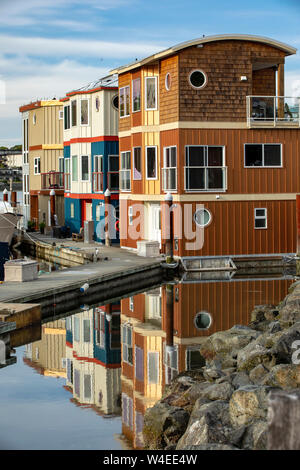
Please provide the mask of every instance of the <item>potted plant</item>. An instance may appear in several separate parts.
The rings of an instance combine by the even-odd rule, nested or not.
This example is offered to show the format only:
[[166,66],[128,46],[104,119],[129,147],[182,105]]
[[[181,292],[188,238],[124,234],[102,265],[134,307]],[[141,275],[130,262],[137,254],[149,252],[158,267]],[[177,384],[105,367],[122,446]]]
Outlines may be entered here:
[[44,221],[43,221],[39,223],[39,227],[41,235],[42,234],[44,234],[44,232],[46,225]]
[[35,222],[30,220],[27,223],[27,228],[28,226],[27,231],[30,232],[34,232],[35,230]]

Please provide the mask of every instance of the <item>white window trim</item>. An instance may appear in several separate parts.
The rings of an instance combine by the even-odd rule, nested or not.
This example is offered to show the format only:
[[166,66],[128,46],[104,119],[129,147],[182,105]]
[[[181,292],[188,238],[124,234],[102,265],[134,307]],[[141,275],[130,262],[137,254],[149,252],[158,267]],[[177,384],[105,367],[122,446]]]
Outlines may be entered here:
[[[157,180],[158,178],[158,174],[157,170],[158,165],[157,158],[157,146],[155,145],[145,146],[145,153],[146,171],[146,180]],[[147,176],[148,170],[148,158],[147,149],[149,148],[155,148],[155,172],[156,176],[154,177],[149,177]]]
[[[77,99],[74,99],[70,101],[70,128],[75,127],[77,127],[78,123],[78,110]],[[72,124],[73,118],[72,103],[75,102],[76,102],[76,125],[74,125]]]
[[[185,145],[185,151],[184,156],[185,160],[184,173],[184,191],[188,193],[224,193],[226,192],[228,188],[227,181],[227,167],[225,164],[226,160],[225,153],[225,145]],[[223,151],[223,156],[222,154],[223,160],[223,164],[222,168],[226,169],[225,174],[225,181],[224,188],[222,189],[187,189],[186,182],[186,171],[185,171],[187,167],[186,164],[186,148],[188,147],[222,147]],[[201,167],[204,168],[209,168],[207,167]],[[215,168],[213,167],[208,167],[211,168]],[[191,168],[193,167],[189,167],[187,168]],[[217,168],[219,167],[214,167]]]
[[[90,155],[86,154],[82,154],[81,156],[80,154],[80,182],[86,183],[90,182]],[[87,157],[88,159],[88,179],[82,179],[82,157]]]
[[[268,228],[267,212],[267,208],[262,208],[256,207],[258,208],[254,208],[254,229],[257,230],[264,230]],[[265,220],[265,227],[257,227],[255,226],[255,222],[257,219],[261,220]],[[263,216],[256,216],[256,211],[259,210],[263,210],[265,211],[265,215]]]
[[[103,173],[104,166],[104,162],[103,158],[104,159],[103,155],[94,155],[94,172],[99,173],[103,172],[101,173]],[[96,171],[96,164],[95,166],[96,159],[99,159],[101,161],[102,161],[101,167],[102,165],[102,171]]]
[[130,105],[130,85],[126,85],[126,86],[120,88],[119,91],[119,115],[120,119],[125,118],[130,116],[130,108],[128,111],[126,108],[126,94],[124,94],[124,114],[125,115],[121,116],[121,109],[120,102],[121,102],[120,98],[121,90],[125,90],[127,87],[129,90],[129,107]]
[[[283,147],[282,143],[278,143],[274,142],[270,143],[265,143],[247,142],[249,143],[244,143],[244,168],[252,169],[257,168],[255,169],[268,168],[274,169],[279,168],[283,168]],[[281,164],[279,165],[275,165],[269,166],[271,165],[265,166],[267,165],[255,166],[246,166],[246,145],[261,145],[262,147],[262,162],[264,162],[264,146],[267,145],[273,145],[280,146],[280,156]]]
[[[168,192],[177,192],[177,146],[175,145],[171,146],[168,146],[163,148],[163,160],[162,177],[162,181],[163,191],[167,193]],[[165,189],[164,184],[164,170],[168,170],[169,169],[175,169],[176,179],[175,177],[176,187],[175,189]],[[176,148],[176,166],[174,167],[166,167],[166,149]]]
[[[131,192],[131,173],[132,169],[131,160],[131,151],[129,150],[125,151],[120,152],[120,162],[119,179],[119,187],[121,192]],[[130,187],[129,189],[125,189],[121,188],[121,176],[123,172],[124,172],[126,171],[130,172]],[[125,153],[129,153],[130,155],[130,169],[124,169],[122,167],[122,154],[124,154]]]
[[[34,157],[34,175],[40,175],[41,173],[41,158],[39,157]],[[40,172],[36,171],[38,168],[39,167]],[[37,163],[35,162],[39,161],[39,163]]]
[[[200,90],[204,88],[207,84],[208,80],[206,73],[202,70],[197,68],[198,69],[193,69],[189,74],[189,83],[191,87],[195,90]],[[199,87],[194,86],[191,82],[191,75],[195,72],[201,72],[204,76],[205,80],[203,84]]]
[[[141,111],[141,78],[136,78],[132,80],[132,95],[131,99],[132,113],[142,112]],[[140,109],[136,110],[134,110],[133,95],[133,83],[135,80],[139,80],[140,82]]]
[[59,110],[58,114],[58,118],[59,120],[63,120],[64,118],[64,111],[63,110]]
[[[154,111],[158,109],[158,83],[157,76],[149,76],[145,77],[145,110],[148,111]],[[148,79],[152,79],[154,78],[155,80],[155,101],[156,107],[154,108],[148,108],[147,105],[147,81]]]
[[[71,183],[71,188],[73,183],[77,184],[80,180],[79,177],[79,160],[78,155],[71,155],[70,160],[70,165]],[[75,181],[73,181],[73,158],[76,157],[77,157],[77,180]]]
[[[81,98],[80,101],[80,126],[85,127],[89,126],[90,124],[90,115],[89,117],[90,110],[90,106],[89,99],[87,98]],[[87,101],[88,105],[87,115],[88,119],[88,123],[86,124],[82,124],[81,121],[81,113],[82,101]],[[70,127],[72,123],[71,118],[71,107],[70,110]]]
[[140,179],[136,179],[134,176],[135,160],[135,155],[134,150],[138,148],[140,149],[141,164],[142,166],[142,147],[140,146],[136,146],[132,148],[133,161],[132,170],[132,180],[137,181],[142,181],[142,167],[141,170],[141,177]]

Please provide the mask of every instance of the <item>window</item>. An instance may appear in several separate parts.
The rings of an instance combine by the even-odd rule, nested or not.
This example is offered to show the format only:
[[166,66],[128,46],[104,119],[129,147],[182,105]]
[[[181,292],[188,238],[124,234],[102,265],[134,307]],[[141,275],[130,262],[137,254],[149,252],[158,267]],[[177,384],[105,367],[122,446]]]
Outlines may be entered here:
[[91,399],[91,376],[87,374],[84,374],[84,399],[88,399],[87,400]]
[[40,157],[36,157],[35,159],[34,157],[34,175],[39,175],[40,173]]
[[78,342],[80,341],[80,321],[79,317],[75,317],[74,320],[74,340]]
[[255,229],[266,229],[267,227],[267,209],[265,208],[255,208],[254,211],[254,225]]
[[61,120],[64,118],[64,111],[63,110],[59,110],[59,115],[58,119]]
[[133,224],[133,206],[129,206],[128,209],[128,224],[131,225]]
[[73,218],[74,218],[75,214],[75,209],[73,201],[70,205],[70,217]]
[[141,107],[140,99],[141,97],[141,83],[140,78],[139,78],[132,80],[132,111],[135,112],[140,111]]
[[122,393],[122,423],[131,429],[133,429],[133,402],[132,398],[130,398],[124,393]]
[[90,341],[90,320],[86,319],[84,319],[83,322],[83,341],[89,343]]
[[88,117],[89,109],[89,104],[87,99],[82,99],[81,102],[81,125],[88,125],[89,121]]
[[245,154],[245,167],[282,167],[281,154],[281,144],[245,144],[244,152]]
[[113,98],[112,99],[112,105],[114,109],[118,111],[119,109],[119,98],[118,93],[116,96],[115,94]]
[[224,164],[225,163],[224,150],[225,150],[223,146],[187,146],[186,149],[185,185],[185,190],[198,191],[222,191],[226,190],[227,178],[226,168]]
[[159,353],[155,351],[156,352],[148,352],[148,383],[151,384],[158,384],[159,382]]
[[170,73],[167,73],[165,77],[165,87],[167,91],[169,91],[171,87],[171,78]]
[[139,348],[140,347],[135,346],[135,378],[138,380],[143,382],[144,380],[144,353],[143,349]]
[[164,148],[164,157],[163,180],[163,190],[167,191],[177,190],[177,165],[176,150],[177,152],[176,146],[171,146],[173,147],[168,147]]
[[141,147],[134,147],[133,150],[133,180],[141,180],[142,178],[141,159]]
[[211,327],[212,321],[211,315],[207,312],[203,311],[198,313],[197,314],[194,319],[194,323],[196,328],[200,330],[205,330]]
[[157,147],[155,146],[148,146],[150,147],[146,147],[146,172],[147,170],[146,178],[149,179],[157,179]]
[[148,110],[153,110],[157,109],[157,77],[146,77],[145,80],[145,109]]
[[129,116],[130,112],[130,88],[129,86],[125,86],[127,87],[120,88],[119,102],[120,112],[120,117],[124,117]]
[[72,126],[76,126],[77,124],[77,102],[76,100],[72,100],[71,103],[71,110],[72,122]]
[[27,118],[23,120],[23,163],[26,164],[28,163],[28,118]]
[[96,96],[95,101],[96,112],[99,112],[100,106],[100,100],[99,96]]
[[99,203],[96,207],[96,221],[100,221],[101,213],[101,211],[102,203]]
[[34,113],[33,116],[33,125],[36,125],[37,120],[36,113]]
[[198,225],[200,227],[204,227],[208,225],[211,221],[212,217],[210,212],[206,209],[198,209],[194,214],[194,218],[196,225]]
[[130,178],[131,168],[130,156],[130,152],[121,152],[121,160],[120,181],[120,189],[124,191],[130,191],[131,187],[131,182]]
[[58,183],[60,188],[63,188],[64,186],[64,157],[60,157],[58,158],[59,168],[59,179]]
[[123,324],[122,327],[122,336],[123,356],[123,361],[128,363],[133,366],[133,362],[132,341],[132,327],[128,324]]
[[101,155],[95,155],[94,158],[94,162],[93,183],[93,191],[98,192],[104,191],[103,190],[103,170],[104,172],[103,165],[103,156]]
[[64,107],[64,129],[67,130],[65,129],[70,129],[70,105]]
[[103,172],[103,156],[101,155],[95,155],[94,158],[94,172],[100,173],[98,172]]
[[117,155],[109,155],[108,158],[108,188],[112,191],[118,191],[119,189],[119,156]]
[[66,158],[64,164],[65,162],[65,171],[64,175],[65,190],[70,190],[70,158]]
[[77,182],[78,180],[78,157],[76,156],[72,156],[72,182]]
[[132,311],[134,311],[134,297],[129,297],[129,309]]
[[200,70],[195,70],[190,73],[189,78],[190,83],[194,89],[200,89],[202,88],[206,85],[207,81],[207,78],[204,72]]
[[82,157],[81,155],[81,180],[84,181],[88,181],[89,179],[89,158],[87,155],[83,155]]

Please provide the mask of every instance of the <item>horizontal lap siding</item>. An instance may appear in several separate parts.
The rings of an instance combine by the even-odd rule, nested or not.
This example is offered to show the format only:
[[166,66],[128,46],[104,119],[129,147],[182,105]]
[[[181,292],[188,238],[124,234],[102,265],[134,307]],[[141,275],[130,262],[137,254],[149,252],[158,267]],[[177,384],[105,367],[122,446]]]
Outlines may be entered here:
[[[273,253],[292,253],[296,252],[296,201],[292,200],[288,201],[223,201],[219,200],[215,202],[203,202],[204,207],[209,210],[212,216],[212,222],[203,230],[204,236],[204,243],[202,248],[194,249],[186,249],[186,239],[179,240],[179,251],[174,254],[184,256],[216,256]],[[254,229],[254,208],[267,208],[267,229]],[[188,225],[195,231],[196,227],[195,222],[191,220],[192,215],[196,209],[196,203],[191,203],[192,210],[186,219]],[[183,226],[182,233],[187,233]],[[202,202],[197,202],[199,208]],[[198,228],[198,237],[201,232]]]

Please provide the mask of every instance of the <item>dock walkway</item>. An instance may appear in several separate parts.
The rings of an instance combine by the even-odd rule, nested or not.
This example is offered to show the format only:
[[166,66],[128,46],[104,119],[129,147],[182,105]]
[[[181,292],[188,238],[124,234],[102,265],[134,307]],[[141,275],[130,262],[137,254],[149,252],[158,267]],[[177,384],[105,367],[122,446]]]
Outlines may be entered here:
[[[151,271],[156,274],[162,271],[161,264],[164,258],[149,258],[141,257],[129,251],[116,247],[106,247],[96,243],[85,246],[85,244],[75,242],[76,247],[81,250],[86,250],[93,253],[97,247],[99,251],[100,260],[86,264],[42,274],[36,280],[28,282],[5,282],[0,285],[0,302],[21,303],[26,302],[43,303],[44,299],[55,296],[66,297],[73,291],[73,295],[80,297],[80,288],[85,282],[94,287],[94,290],[101,291],[100,287],[110,289],[110,286],[122,290],[122,284],[126,285],[128,289],[132,278],[132,292],[135,288],[135,280],[151,278]],[[62,243],[65,245],[74,245],[68,241],[57,240],[47,238],[48,243],[55,242],[58,246]]]

